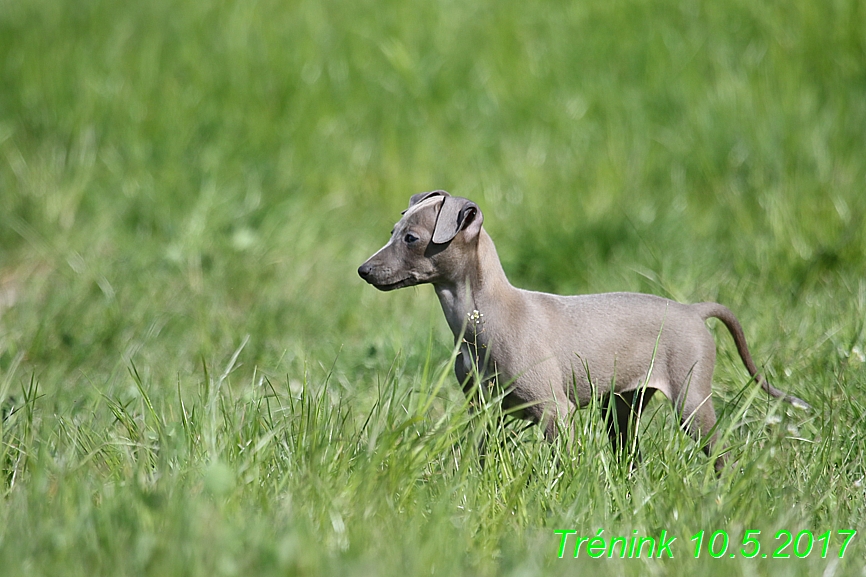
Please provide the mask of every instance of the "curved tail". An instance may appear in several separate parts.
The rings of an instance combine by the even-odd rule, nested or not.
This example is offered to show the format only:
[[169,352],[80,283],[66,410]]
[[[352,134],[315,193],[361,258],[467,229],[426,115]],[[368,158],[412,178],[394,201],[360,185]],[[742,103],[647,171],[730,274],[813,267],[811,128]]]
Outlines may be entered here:
[[711,317],[719,319],[727,327],[733,338],[738,352],[743,362],[750,374],[770,396],[784,400],[801,409],[811,409],[810,405],[797,397],[788,394],[770,385],[758,371],[747,346],[745,337],[742,327],[732,311],[723,305],[716,303],[706,302],[693,305],[697,310],[699,315],[705,320]]

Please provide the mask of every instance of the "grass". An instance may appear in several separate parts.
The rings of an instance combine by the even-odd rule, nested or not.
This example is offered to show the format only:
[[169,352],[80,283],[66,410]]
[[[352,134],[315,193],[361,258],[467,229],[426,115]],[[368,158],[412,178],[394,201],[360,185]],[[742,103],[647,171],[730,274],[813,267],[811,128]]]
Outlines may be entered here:
[[[860,533],[840,560],[841,530],[864,530],[866,347],[866,98],[866,11],[857,0],[706,4],[651,0],[564,2],[252,2],[156,0],[135,4],[90,0],[0,0],[0,563],[4,575],[151,575],[574,574],[861,575],[864,565]],[[594,409],[577,413],[576,447],[550,446],[517,422],[500,425],[492,408],[471,418],[449,368],[452,342],[430,287],[381,294],[362,283],[354,269],[381,245],[412,193],[441,187],[478,201],[511,281],[522,287],[565,293],[637,290],[688,301],[717,300],[737,311],[757,360],[775,385],[812,403],[809,414],[766,402],[751,385],[724,330],[717,331],[716,408],[740,469],[715,479],[710,462],[680,430],[668,405],[655,398],[641,426],[644,464],[632,474],[613,458]],[[576,530],[580,536],[676,535],[673,559],[558,559],[559,530]],[[748,530],[758,530],[763,554],[784,544],[777,531],[834,533],[824,560],[819,541],[807,557],[747,559],[740,553]],[[506,438],[481,470],[474,447],[486,428]],[[709,556],[711,536],[726,530],[730,545],[719,560]],[[695,560],[692,536],[705,531],[704,551]]]

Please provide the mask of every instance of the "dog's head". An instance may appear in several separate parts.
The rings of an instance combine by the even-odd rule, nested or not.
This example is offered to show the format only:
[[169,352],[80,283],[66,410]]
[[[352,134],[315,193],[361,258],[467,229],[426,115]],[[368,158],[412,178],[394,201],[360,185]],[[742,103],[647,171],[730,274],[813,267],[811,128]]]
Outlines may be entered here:
[[457,251],[451,250],[454,243],[462,246],[476,242],[481,229],[483,217],[478,206],[468,199],[452,196],[443,190],[414,194],[401,219],[393,228],[389,242],[359,267],[358,272],[363,279],[377,288],[384,291],[426,283],[435,283],[447,277],[452,268],[449,264]]

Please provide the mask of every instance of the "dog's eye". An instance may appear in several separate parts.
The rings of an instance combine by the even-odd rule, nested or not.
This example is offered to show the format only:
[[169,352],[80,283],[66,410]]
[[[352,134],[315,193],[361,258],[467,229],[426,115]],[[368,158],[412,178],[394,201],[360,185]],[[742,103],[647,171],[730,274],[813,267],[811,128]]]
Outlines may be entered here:
[[418,237],[411,233],[407,233],[404,238],[404,240],[407,244],[411,244],[415,242],[420,239]]

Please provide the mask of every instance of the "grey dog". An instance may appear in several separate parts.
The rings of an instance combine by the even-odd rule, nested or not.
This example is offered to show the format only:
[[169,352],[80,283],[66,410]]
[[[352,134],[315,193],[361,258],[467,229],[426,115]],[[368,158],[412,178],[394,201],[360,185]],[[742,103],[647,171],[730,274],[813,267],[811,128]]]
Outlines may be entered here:
[[[657,296],[634,293],[614,293],[562,296],[513,288],[501,266],[494,244],[482,226],[483,216],[476,203],[440,190],[413,195],[401,220],[394,227],[389,242],[359,267],[358,273],[365,281],[384,291],[426,283],[433,284],[449,326],[460,349],[454,368],[457,378],[467,392],[502,384],[503,408],[543,427],[546,439],[553,440],[557,434],[557,419],[564,420],[578,407],[585,407],[596,394],[607,400],[606,422],[614,449],[624,448],[637,418],[654,392],[660,391],[675,405],[684,427],[710,456],[717,441],[716,416],[710,395],[716,354],[715,342],[704,322],[711,317],[721,320],[733,336],[739,355],[754,380],[770,395],[806,409],[808,404],[771,386],[759,373],[748,349],[742,327],[730,309],[716,303],[683,304]],[[714,462],[717,471],[724,469],[725,455],[723,451]],[[483,383],[473,383],[472,375],[481,375]]]

